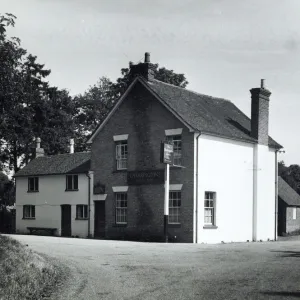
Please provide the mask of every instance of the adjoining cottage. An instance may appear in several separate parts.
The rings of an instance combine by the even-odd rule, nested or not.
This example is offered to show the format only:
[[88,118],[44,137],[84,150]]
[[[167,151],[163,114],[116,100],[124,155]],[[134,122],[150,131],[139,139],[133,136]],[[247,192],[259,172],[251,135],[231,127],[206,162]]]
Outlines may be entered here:
[[[150,55],[145,53],[145,62],[130,66],[131,84],[104,121],[99,126],[87,141],[91,145],[90,162],[90,196],[87,196],[87,188],[78,187],[79,191],[73,193],[73,199],[67,192],[53,200],[48,196],[48,202],[58,205],[69,204],[88,204],[88,233],[84,222],[76,222],[75,206],[71,206],[71,214],[72,224],[78,224],[79,231],[98,238],[148,240],[159,241],[163,239],[164,219],[164,166],[160,161],[160,141],[168,140],[174,143],[174,164],[170,169],[170,180],[168,233],[171,240],[179,242],[209,243],[276,239],[275,178],[277,158],[277,151],[283,147],[268,136],[269,104],[270,91],[266,89],[262,80],[261,87],[251,89],[251,120],[230,101],[201,94],[162,82],[154,79],[154,65],[150,63]],[[17,222],[21,223],[21,207],[33,202],[31,194],[42,200],[42,186],[37,194],[27,193],[25,187],[21,191],[19,181],[27,175],[21,171],[16,174],[17,184]],[[49,212],[49,218],[55,218],[59,234],[61,233],[64,215],[63,208]],[[51,185],[56,191],[62,188],[62,181],[66,174],[78,174],[73,169],[62,172],[60,182],[50,183],[45,170],[45,185]],[[83,172],[82,177],[82,182],[88,179]],[[24,170],[37,162],[33,160]],[[100,188],[95,195],[94,186]],[[40,216],[41,224],[46,217]],[[75,195],[83,189],[81,196]],[[38,218],[38,207],[34,216]],[[71,235],[76,233],[72,226]],[[41,174],[35,175],[42,180]]]
[[278,235],[284,235],[294,233],[300,233],[300,196],[283,178],[279,176],[278,179]]

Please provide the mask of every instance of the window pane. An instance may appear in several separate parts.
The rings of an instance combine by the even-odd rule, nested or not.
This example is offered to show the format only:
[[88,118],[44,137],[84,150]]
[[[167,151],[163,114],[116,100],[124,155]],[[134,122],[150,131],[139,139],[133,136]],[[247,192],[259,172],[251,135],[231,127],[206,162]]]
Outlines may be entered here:
[[35,189],[33,190],[38,191],[39,189],[39,184],[38,186],[39,182],[39,178],[37,177],[34,178],[35,180],[34,179],[35,183]]
[[28,179],[29,181],[29,191],[34,191],[34,178],[30,178]]
[[32,212],[31,217],[34,218],[35,218],[35,206],[31,206],[32,210]]
[[72,176],[68,175],[67,178],[67,190],[71,190],[72,188]]
[[78,175],[74,175],[73,178],[73,182],[74,184],[73,189],[76,189],[77,191],[78,187]]

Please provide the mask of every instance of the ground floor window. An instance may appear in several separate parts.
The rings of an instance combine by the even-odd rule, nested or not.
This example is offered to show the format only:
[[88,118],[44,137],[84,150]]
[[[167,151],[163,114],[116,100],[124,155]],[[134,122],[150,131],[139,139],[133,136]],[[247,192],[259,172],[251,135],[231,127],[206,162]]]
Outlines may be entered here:
[[23,208],[23,218],[26,219],[34,219],[35,217],[35,206],[33,205],[24,205]]
[[295,207],[293,207],[292,212],[292,217],[294,221],[297,217],[297,208]]
[[169,194],[169,223],[172,224],[179,224],[180,222],[180,216],[181,198],[181,191],[170,191]]
[[76,205],[76,218],[79,219],[87,219],[88,217],[88,205]]
[[116,224],[127,224],[127,193],[121,193],[117,192],[119,193],[115,193],[115,197],[116,213]]
[[215,222],[216,201],[216,193],[214,192],[210,192],[206,191],[205,193],[204,206],[204,225],[216,225]]

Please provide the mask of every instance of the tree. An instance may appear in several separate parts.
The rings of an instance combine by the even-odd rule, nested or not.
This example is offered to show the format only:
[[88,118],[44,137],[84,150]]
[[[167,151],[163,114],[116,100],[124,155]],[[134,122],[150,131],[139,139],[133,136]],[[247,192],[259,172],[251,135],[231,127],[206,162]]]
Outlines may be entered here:
[[14,182],[7,177],[3,172],[0,172],[0,206],[13,205],[15,201]]
[[285,166],[284,162],[282,161],[279,162],[278,175],[281,176],[299,195],[300,193],[300,166],[296,164],[290,165],[289,167]]

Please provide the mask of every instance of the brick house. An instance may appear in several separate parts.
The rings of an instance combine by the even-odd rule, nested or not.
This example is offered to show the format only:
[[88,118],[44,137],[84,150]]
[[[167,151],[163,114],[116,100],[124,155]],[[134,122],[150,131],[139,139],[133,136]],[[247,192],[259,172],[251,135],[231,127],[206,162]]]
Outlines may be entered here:
[[[282,147],[268,135],[269,105],[270,91],[265,88],[262,80],[261,87],[251,89],[251,120],[230,101],[201,94],[169,84],[154,79],[153,65],[150,61],[150,55],[145,53],[145,62],[130,66],[130,85],[106,118],[93,133],[87,142],[91,145],[90,162],[90,184],[95,187],[84,201],[88,206],[88,234],[97,238],[147,240],[159,241],[163,239],[164,219],[164,165],[160,161],[160,143],[165,140],[172,141],[174,145],[174,164],[170,169],[169,216],[168,234],[171,241],[194,243],[212,243],[238,241],[276,239],[276,187],[274,183],[276,174],[277,152]],[[22,195],[23,191],[17,198],[17,204]]]
[[299,234],[300,228],[300,196],[283,178],[279,176],[278,179],[278,235],[283,235],[298,232]]

